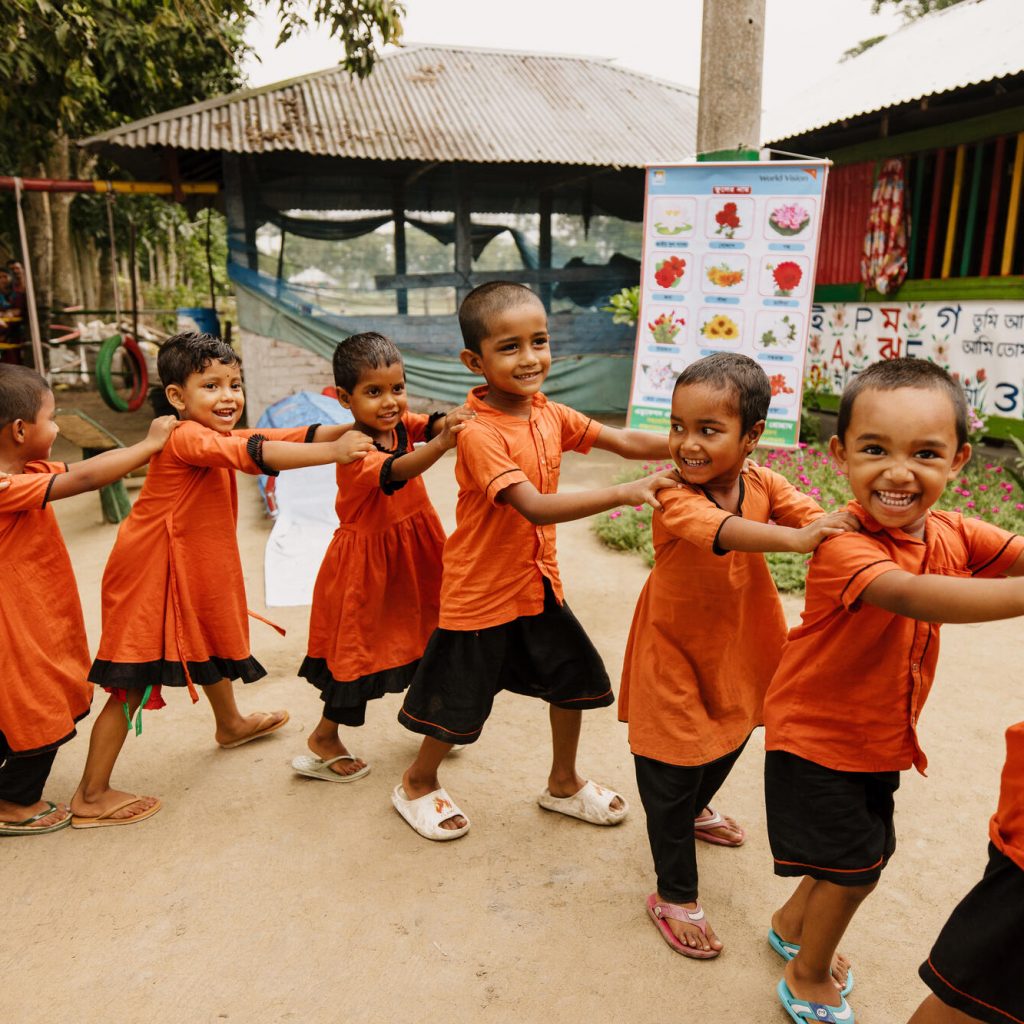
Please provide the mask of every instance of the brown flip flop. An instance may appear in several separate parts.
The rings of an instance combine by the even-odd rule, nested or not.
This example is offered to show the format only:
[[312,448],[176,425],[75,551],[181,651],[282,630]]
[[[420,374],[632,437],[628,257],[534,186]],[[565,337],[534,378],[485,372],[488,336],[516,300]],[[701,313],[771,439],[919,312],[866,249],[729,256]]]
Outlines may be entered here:
[[139,813],[126,818],[114,818],[110,816],[136,802],[141,798],[137,796],[133,796],[118,804],[102,814],[95,816],[84,816],[72,814],[71,827],[77,829],[82,829],[133,824],[150,817],[159,811],[163,805],[158,798],[154,805]]
[[[282,727],[288,722],[290,717],[289,713],[285,710],[283,718],[266,727],[262,727],[245,737],[227,744],[218,744],[223,749],[233,749],[254,740],[270,734],[276,731]],[[263,713],[264,720],[268,720],[272,718],[271,713]]]

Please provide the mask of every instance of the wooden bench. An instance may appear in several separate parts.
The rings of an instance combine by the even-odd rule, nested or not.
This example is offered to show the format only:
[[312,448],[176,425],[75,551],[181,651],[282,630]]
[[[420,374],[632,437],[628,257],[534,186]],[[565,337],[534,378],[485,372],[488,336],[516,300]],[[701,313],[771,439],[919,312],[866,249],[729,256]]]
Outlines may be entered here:
[[[81,449],[83,458],[88,458],[116,448],[124,447],[123,443],[105,428],[82,411],[58,411],[55,417],[61,436]],[[99,490],[103,515],[107,522],[117,524],[124,520],[131,510],[131,503],[123,481],[119,480]]]

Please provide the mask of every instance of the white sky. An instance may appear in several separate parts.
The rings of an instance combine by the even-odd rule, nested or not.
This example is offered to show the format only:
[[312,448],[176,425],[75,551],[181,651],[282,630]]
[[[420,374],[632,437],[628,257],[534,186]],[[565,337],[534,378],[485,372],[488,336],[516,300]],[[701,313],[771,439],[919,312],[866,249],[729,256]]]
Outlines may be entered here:
[[[452,44],[610,57],[625,66],[697,88],[699,81],[702,0],[406,0],[405,42]],[[767,110],[827,75],[844,51],[866,37],[894,31],[902,21],[892,12],[871,16],[869,0],[767,0],[764,76],[762,104]],[[310,31],[275,51],[276,18],[266,16],[252,26],[247,37],[263,60],[246,65],[251,86],[269,84],[337,64],[340,49],[322,33]]]

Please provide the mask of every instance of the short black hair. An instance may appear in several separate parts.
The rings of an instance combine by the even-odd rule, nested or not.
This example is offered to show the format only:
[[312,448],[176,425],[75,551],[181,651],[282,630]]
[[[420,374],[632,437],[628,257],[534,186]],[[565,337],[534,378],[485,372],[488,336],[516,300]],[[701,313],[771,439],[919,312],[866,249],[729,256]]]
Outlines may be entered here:
[[365,332],[350,336],[338,344],[333,355],[333,368],[335,383],[338,388],[350,394],[354,391],[363,372],[367,368],[379,369],[403,362],[400,352],[392,340],[377,332]]
[[481,285],[469,292],[459,307],[458,318],[465,348],[477,354],[481,352],[480,343],[490,332],[492,320],[495,316],[521,304],[542,302],[536,293],[524,285],[512,282],[494,281]]
[[157,360],[157,369],[160,383],[150,388],[149,401],[155,415],[176,415],[176,411],[166,397],[165,389],[171,385],[183,386],[192,373],[201,373],[214,361],[227,365],[241,365],[240,357],[226,342],[212,335],[193,331],[186,331],[173,336],[161,345]]
[[44,395],[52,389],[47,381],[35,370],[25,366],[10,364],[0,364],[0,429],[19,419],[34,422],[42,405]]
[[728,387],[735,395],[741,422],[741,432],[746,433],[757,423],[767,418],[771,397],[771,385],[765,372],[759,363],[747,356],[736,353],[718,352],[697,360],[681,372],[676,381],[675,388],[694,384],[709,383],[724,389]]
[[843,443],[851,420],[854,403],[858,395],[866,390],[892,391],[901,388],[931,389],[945,391],[952,402],[958,448],[968,442],[968,407],[963,389],[946,371],[936,364],[924,359],[902,357],[876,362],[868,367],[848,384],[842,393],[836,431],[838,437]]

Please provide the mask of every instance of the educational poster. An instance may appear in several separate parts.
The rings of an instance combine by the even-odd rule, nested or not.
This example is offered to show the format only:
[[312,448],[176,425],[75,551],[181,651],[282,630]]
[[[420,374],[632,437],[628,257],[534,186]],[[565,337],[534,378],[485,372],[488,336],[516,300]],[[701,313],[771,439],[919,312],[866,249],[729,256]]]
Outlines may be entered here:
[[808,388],[838,395],[852,378],[876,360],[907,356],[931,360],[949,371],[963,385],[967,399],[979,415],[1024,420],[1024,300],[968,301],[955,301],[816,304],[812,307],[806,378]]
[[816,161],[701,163],[648,167],[639,314],[628,423],[635,428],[667,433],[674,380],[687,364],[716,351],[741,351],[762,363],[771,382],[773,395],[763,442],[767,446],[791,446],[797,444],[815,265],[828,163]]

